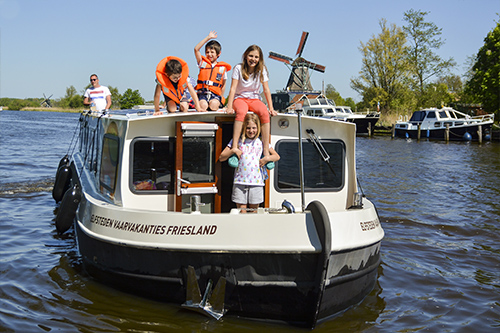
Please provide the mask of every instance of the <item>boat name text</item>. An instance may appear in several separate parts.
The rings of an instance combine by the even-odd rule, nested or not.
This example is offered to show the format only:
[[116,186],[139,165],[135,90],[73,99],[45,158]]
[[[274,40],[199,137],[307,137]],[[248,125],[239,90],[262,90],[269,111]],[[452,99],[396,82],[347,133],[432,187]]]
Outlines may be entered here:
[[380,223],[378,219],[375,219],[375,220],[360,222],[361,230],[364,231],[369,231],[380,227]]
[[118,220],[106,217],[95,215],[91,215],[90,222],[104,227],[117,229],[123,231],[147,234],[164,235],[214,235],[217,231],[217,225],[203,225],[199,226],[189,225],[190,226],[182,225],[172,225],[168,226],[162,225],[151,225]]

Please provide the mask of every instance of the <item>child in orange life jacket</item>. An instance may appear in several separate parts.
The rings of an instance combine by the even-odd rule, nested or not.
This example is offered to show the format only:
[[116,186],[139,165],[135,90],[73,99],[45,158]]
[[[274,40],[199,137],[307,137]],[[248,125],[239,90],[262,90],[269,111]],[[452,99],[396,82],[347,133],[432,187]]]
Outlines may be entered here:
[[[248,111],[252,111],[259,116],[262,126],[263,155],[266,157],[270,155],[269,149],[270,139],[270,115],[273,116],[277,114],[273,107],[268,81],[268,73],[265,65],[262,51],[260,47],[256,45],[250,45],[244,53],[242,59],[242,63],[235,66],[232,76],[232,81],[229,94],[226,112],[230,114],[236,112],[236,115],[233,132],[233,139],[232,152],[240,158],[242,153],[237,144],[239,135],[241,132],[244,118]],[[269,109],[261,100],[259,92],[262,85]]]
[[197,111],[202,111],[194,89],[188,80],[188,76],[189,70],[186,62],[178,57],[170,56],[161,60],[156,69],[157,84],[155,90],[154,101],[155,115],[160,114],[160,98],[162,91],[164,96],[168,112],[176,112],[178,108],[182,112],[187,112],[189,107],[187,100],[184,93],[187,88],[192,98]]
[[[207,37],[206,37],[195,46],[194,51],[197,63],[200,70],[196,87],[201,108],[205,111],[209,108],[211,111],[216,111],[224,105],[224,94],[226,86],[227,72],[231,70],[231,66],[224,62],[217,61],[221,53],[221,46],[219,42],[215,40],[210,40],[217,38],[217,34],[215,31],[211,31]],[[200,49],[205,43],[205,57],[201,54]]]

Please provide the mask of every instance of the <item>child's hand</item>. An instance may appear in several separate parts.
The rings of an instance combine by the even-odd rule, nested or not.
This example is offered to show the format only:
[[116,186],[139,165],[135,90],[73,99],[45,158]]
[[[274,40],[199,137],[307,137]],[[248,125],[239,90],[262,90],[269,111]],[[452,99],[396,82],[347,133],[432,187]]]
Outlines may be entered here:
[[269,156],[265,156],[259,160],[259,166],[262,167],[263,167],[271,160],[267,157]]
[[242,151],[238,148],[233,147],[231,150],[232,153],[237,155],[238,159],[240,159],[242,154]]
[[231,107],[229,107],[225,109],[225,113],[230,114],[234,114],[235,112],[233,108]]
[[217,32],[213,31],[211,31],[208,36],[210,38],[208,39],[213,39],[217,38]]
[[276,116],[277,114],[277,113],[274,109],[270,109],[269,112],[270,115],[272,116]]

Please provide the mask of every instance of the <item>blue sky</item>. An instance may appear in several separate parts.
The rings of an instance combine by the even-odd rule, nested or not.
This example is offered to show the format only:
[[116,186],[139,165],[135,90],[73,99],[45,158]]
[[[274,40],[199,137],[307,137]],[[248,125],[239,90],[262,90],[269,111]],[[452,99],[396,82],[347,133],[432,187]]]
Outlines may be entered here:
[[499,18],[500,0],[421,0],[377,1],[357,0],[279,1],[269,0],[237,1],[180,1],[158,0],[127,1],[119,0],[83,1],[71,0],[0,0],[0,97],[27,98],[54,94],[53,98],[64,97],[67,87],[73,85],[80,93],[89,82],[90,73],[98,73],[101,84],[117,87],[122,94],[127,88],[138,89],[145,100],[153,100],[155,67],[162,58],[171,54],[187,60],[192,77],[198,74],[193,50],[194,46],[212,30],[217,31],[222,48],[221,60],[233,66],[241,61],[242,52],[251,44],[258,44],[264,51],[266,64],[269,70],[271,92],[285,87],[290,72],[285,65],[266,57],[271,50],[294,58],[302,31],[310,32],[303,54],[306,59],[326,66],[326,73],[313,72],[312,82],[314,89],[321,89],[322,84],[332,84],[343,97],[351,97],[359,102],[360,98],[350,87],[350,79],[357,76],[361,67],[360,41],[364,43],[380,32],[379,21],[384,17],[389,23],[404,26],[403,13],[411,8],[429,12],[425,19],[441,28],[445,45],[437,52],[444,58],[453,57],[458,65],[453,73],[463,75],[466,58],[477,53],[487,33],[492,30]]

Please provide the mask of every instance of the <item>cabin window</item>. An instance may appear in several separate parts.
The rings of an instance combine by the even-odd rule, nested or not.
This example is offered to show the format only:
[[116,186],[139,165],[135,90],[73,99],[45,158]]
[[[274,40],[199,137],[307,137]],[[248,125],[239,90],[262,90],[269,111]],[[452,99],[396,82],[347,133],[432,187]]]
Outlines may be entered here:
[[165,193],[173,193],[173,172],[174,158],[173,154],[174,150],[174,140],[164,139],[138,138],[133,141],[131,145],[131,180],[130,187],[133,192],[142,194],[147,193],[157,193],[162,190]]
[[439,111],[439,118],[448,118],[448,114],[447,116],[446,111]]
[[[313,143],[305,140],[303,142],[303,155],[305,190],[306,192],[329,191],[340,191],[344,185],[344,172],[345,146],[343,142],[339,140],[328,140],[324,139],[320,141],[330,157],[330,166],[323,159]],[[276,150],[280,156],[280,160],[278,161],[275,182],[276,189],[281,192],[296,192],[300,191],[299,159],[297,154],[298,148],[298,141],[294,140],[281,140],[276,145]]]
[[433,111],[429,112],[428,111],[427,118],[436,118],[436,113]]
[[118,167],[119,148],[120,144],[119,139],[116,135],[110,134],[105,134],[104,136],[101,159],[100,181],[100,185],[112,193],[114,193],[116,183],[116,179]]
[[424,120],[425,116],[425,111],[415,111],[412,116],[410,120],[410,122],[419,122]]
[[183,167],[182,178],[193,183],[215,182],[215,137],[183,137]]

